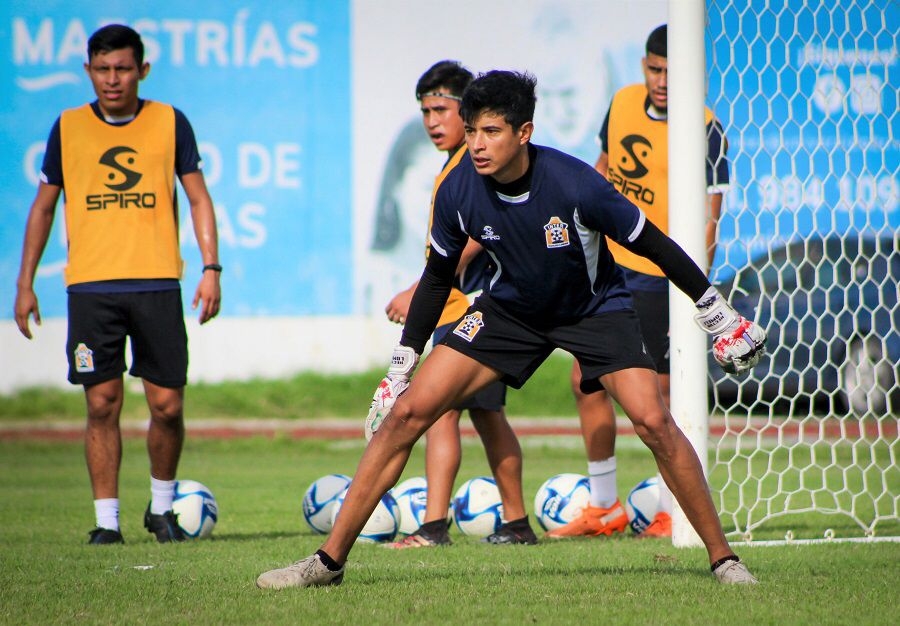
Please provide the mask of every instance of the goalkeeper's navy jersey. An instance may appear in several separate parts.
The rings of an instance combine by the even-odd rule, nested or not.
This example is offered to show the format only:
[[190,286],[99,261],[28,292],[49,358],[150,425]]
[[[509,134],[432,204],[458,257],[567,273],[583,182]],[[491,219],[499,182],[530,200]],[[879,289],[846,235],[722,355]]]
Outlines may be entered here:
[[591,167],[580,160],[548,147],[535,146],[530,192],[515,199],[497,193],[489,178],[477,173],[468,154],[447,177],[436,195],[431,240],[434,250],[446,258],[457,258],[470,236],[484,246],[498,267],[490,280],[488,291],[491,297],[507,311],[533,325],[554,326],[604,312],[631,308],[631,299],[622,275],[606,245],[605,235],[618,242],[634,241],[645,225],[644,214]]

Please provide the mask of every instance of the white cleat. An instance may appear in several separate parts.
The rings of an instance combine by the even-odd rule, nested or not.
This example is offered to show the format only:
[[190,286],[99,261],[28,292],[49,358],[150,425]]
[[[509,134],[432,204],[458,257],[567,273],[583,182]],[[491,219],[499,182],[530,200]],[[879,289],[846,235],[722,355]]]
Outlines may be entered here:
[[729,560],[715,568],[713,573],[718,581],[723,584],[757,584],[759,581],[751,573],[744,563],[740,561]]
[[315,554],[296,562],[284,568],[271,570],[260,575],[256,581],[257,587],[268,589],[283,589],[291,587],[304,587],[338,585],[342,583],[344,571],[344,567],[337,571],[330,571],[317,555]]

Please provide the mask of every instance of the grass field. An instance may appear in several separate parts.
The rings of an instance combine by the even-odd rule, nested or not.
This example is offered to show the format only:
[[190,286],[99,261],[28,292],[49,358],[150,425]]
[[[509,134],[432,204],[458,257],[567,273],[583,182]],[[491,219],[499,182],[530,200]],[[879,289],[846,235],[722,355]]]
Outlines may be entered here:
[[[384,370],[374,370],[366,373],[347,375],[323,375],[304,373],[285,380],[258,380],[220,384],[189,384],[186,391],[185,412],[187,418],[252,418],[256,417],[294,419],[364,417],[376,386],[384,375]],[[507,413],[512,416],[574,416],[576,411],[568,380],[572,362],[570,356],[552,355],[521,390],[509,390],[507,400]],[[11,395],[0,395],[0,421],[49,419],[56,420],[83,420],[85,411],[83,394],[80,387],[71,386],[67,389],[27,389]],[[146,419],[147,409],[140,384],[129,378],[122,420]]]
[[[259,572],[286,564],[315,550],[322,540],[304,525],[299,502],[309,482],[328,472],[353,474],[363,442],[253,438],[230,440],[188,439],[179,476],[204,482],[216,493],[221,518],[212,538],[179,545],[158,545],[140,525],[149,494],[146,453],[141,439],[126,439],[121,481],[122,523],[127,545],[94,547],[84,544],[94,519],[80,442],[0,442],[0,544],[0,622],[5,624],[112,623],[236,624],[396,624],[477,623],[493,624],[652,623],[689,624],[896,624],[900,544],[845,544],[739,549],[763,583],[750,589],[718,586],[708,571],[703,549],[675,549],[666,541],[623,538],[543,542],[531,547],[487,546],[453,531],[454,546],[431,550],[390,551],[364,544],[352,551],[344,584],[333,588],[263,592],[253,584]],[[584,472],[584,457],[579,442],[570,438],[525,439],[525,497],[529,502],[542,480],[558,472]],[[620,491],[654,473],[649,453],[627,437],[618,448]],[[488,472],[480,446],[467,441],[458,482]],[[418,446],[404,476],[422,475],[423,453]]]

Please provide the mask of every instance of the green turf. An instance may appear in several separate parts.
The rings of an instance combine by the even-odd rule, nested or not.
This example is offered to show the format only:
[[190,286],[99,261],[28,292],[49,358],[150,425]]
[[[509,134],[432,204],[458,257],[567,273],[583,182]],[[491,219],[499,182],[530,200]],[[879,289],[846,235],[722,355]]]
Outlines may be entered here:
[[[121,485],[124,546],[85,546],[93,515],[81,443],[0,442],[0,622],[7,624],[115,624],[138,623],[209,624],[719,624],[896,624],[900,544],[841,544],[739,549],[763,584],[753,588],[724,588],[713,581],[701,549],[676,549],[663,540],[593,539],[541,543],[534,547],[487,546],[453,531],[454,546],[443,549],[396,551],[361,545],[353,550],[342,587],[266,592],[253,586],[257,574],[311,553],[322,541],[304,525],[299,502],[309,482],[327,472],[353,473],[363,442],[276,439],[188,440],[179,476],[202,481],[214,491],[220,507],[220,520],[212,538],[183,545],[157,545],[141,527],[141,516],[149,496],[146,453],[141,439],[126,439]],[[564,471],[584,472],[584,454],[577,439],[524,439],[526,501],[546,477]],[[618,451],[620,492],[654,472],[650,455],[630,438],[623,438]],[[467,441],[458,482],[488,472],[480,446]],[[417,446],[404,477],[422,474],[422,450]]]
[[[373,393],[385,370],[373,370],[365,373],[346,375],[325,375],[305,373],[283,380],[258,380],[217,384],[188,384],[185,399],[185,413],[190,418],[259,418],[305,419],[328,417],[360,417],[365,415]],[[568,380],[572,361],[568,355],[552,355],[521,390],[508,390],[507,413],[512,416],[574,416],[576,410]],[[5,395],[0,394],[0,420],[82,420],[85,414],[84,399],[81,386],[63,389],[32,388]],[[139,381],[128,379],[122,417],[126,420],[145,419],[148,413]]]

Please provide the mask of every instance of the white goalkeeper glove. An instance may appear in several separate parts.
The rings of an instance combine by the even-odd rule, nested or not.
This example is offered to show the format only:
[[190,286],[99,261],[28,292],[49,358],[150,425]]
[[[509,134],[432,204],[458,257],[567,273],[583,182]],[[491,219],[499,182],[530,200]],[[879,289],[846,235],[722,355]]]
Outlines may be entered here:
[[753,368],[765,354],[766,332],[760,326],[742,316],[724,300],[715,288],[710,288],[697,304],[698,312],[695,319],[699,326],[708,333],[714,336],[713,345],[713,357],[726,373],[739,375]]
[[394,348],[389,370],[376,389],[365,424],[365,437],[368,442],[383,422],[397,398],[408,388],[410,375],[418,363],[419,355],[410,347],[399,345]]

